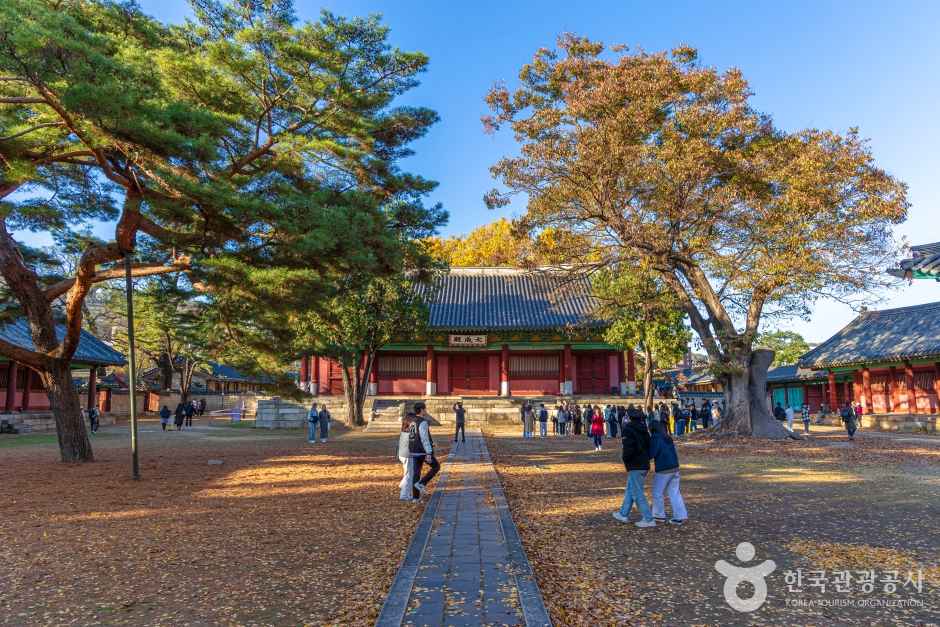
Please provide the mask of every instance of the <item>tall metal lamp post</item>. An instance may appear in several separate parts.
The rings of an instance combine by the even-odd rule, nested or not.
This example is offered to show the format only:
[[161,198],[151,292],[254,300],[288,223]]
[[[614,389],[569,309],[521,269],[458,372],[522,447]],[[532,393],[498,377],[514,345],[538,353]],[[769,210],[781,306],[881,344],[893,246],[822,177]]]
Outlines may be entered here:
[[132,265],[132,253],[128,252],[124,256],[126,292],[128,347],[129,351],[128,364],[129,405],[130,419],[130,438],[132,458],[132,477],[136,480],[140,479],[138,447],[136,394],[136,369],[133,300]]

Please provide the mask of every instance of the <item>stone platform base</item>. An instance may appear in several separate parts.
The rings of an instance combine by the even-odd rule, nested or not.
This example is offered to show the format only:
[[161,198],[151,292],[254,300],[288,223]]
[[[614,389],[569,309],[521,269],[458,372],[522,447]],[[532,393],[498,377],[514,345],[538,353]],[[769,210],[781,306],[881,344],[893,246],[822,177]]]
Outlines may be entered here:
[[[51,412],[45,411],[36,411],[38,412],[14,413],[8,414],[4,413],[0,413],[0,420],[10,422],[21,433],[54,433],[56,430],[55,420]],[[116,418],[114,414],[102,414],[99,419],[99,426],[105,426],[114,425]]]
[[[486,425],[490,426],[521,424],[520,408],[525,401],[529,401],[537,410],[542,402],[551,411],[563,398],[553,396],[537,397],[485,397],[436,396],[427,398],[417,397],[375,397],[367,401],[365,414],[372,417],[367,426],[368,431],[399,431],[400,422],[405,413],[412,410],[416,402],[421,401],[425,402],[429,413],[436,424],[452,426],[455,419],[453,405],[460,400],[467,412],[466,417],[467,428],[481,428]],[[602,408],[608,404],[617,405],[642,404],[644,400],[640,397],[599,396],[562,397],[572,403],[598,405]]]
[[[887,432],[910,433],[930,433],[934,434],[940,432],[940,415],[932,414],[867,414],[862,416],[860,427],[864,429]],[[842,425],[841,417],[830,415],[820,421],[824,424],[838,426]]]

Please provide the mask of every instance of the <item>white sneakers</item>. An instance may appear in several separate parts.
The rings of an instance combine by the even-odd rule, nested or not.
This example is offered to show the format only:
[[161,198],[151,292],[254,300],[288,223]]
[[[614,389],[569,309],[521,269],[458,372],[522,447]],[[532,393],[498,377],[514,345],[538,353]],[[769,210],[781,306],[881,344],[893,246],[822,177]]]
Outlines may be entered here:
[[[641,528],[645,528],[656,527],[656,521],[654,520],[644,521],[646,520],[640,520],[634,523],[637,527]],[[618,521],[622,523],[628,523],[629,519],[621,514],[619,510],[612,512],[612,517]]]

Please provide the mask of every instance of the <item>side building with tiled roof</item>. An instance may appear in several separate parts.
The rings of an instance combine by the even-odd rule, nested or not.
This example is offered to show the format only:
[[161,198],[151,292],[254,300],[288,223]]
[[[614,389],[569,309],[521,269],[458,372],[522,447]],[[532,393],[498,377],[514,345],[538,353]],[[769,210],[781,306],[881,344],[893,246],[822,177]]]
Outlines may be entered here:
[[[38,376],[32,369],[16,362],[0,357],[0,397],[3,403],[0,413],[7,414],[48,411],[50,408],[48,396]],[[87,331],[83,330],[72,362],[73,369],[88,372],[87,393],[87,407],[94,405],[101,408],[107,404],[106,391],[99,397],[96,379],[99,370],[107,366],[119,366],[125,363],[124,356]],[[31,351],[35,350],[28,322],[24,319],[18,319],[12,322],[0,325],[0,339],[15,346]],[[57,336],[61,340],[65,333],[65,326],[59,323],[56,327]]]
[[[606,322],[594,317],[598,304],[592,294],[589,279],[543,269],[527,270],[504,268],[452,268],[426,295],[429,308],[428,330],[420,337],[404,338],[380,350],[370,377],[370,392],[376,395],[445,396],[523,396],[589,394],[603,395],[632,393],[636,390],[634,356],[602,341]],[[300,386],[318,395],[342,395],[343,387],[340,365],[333,361],[313,355],[300,360]]]
[[864,312],[833,336],[801,357],[799,366],[825,373],[827,402],[834,407],[847,402],[860,403],[867,414],[937,414],[940,409],[940,301],[921,305],[885,310]]

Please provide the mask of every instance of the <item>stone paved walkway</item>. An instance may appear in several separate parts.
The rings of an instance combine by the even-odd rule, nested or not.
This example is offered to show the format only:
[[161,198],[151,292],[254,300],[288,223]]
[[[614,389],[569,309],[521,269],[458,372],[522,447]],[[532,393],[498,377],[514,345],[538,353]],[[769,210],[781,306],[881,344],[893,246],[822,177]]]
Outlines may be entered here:
[[377,623],[380,627],[457,625],[550,625],[549,619],[523,549],[483,438],[479,433],[467,433],[467,442],[454,446],[386,600]]

